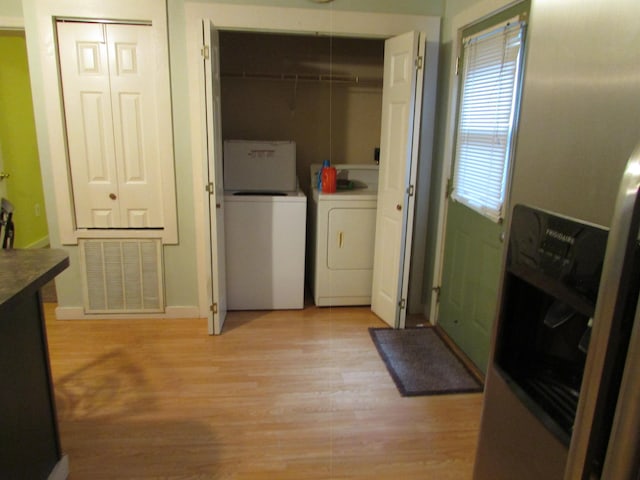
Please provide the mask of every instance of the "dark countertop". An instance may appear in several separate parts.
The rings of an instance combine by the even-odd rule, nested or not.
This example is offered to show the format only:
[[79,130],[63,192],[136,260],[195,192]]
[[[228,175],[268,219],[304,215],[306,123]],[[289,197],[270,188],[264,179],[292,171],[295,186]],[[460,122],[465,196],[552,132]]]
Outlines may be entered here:
[[70,265],[68,255],[64,250],[43,248],[44,249],[14,250],[6,250],[0,249],[0,312],[8,308],[23,295],[34,293]]

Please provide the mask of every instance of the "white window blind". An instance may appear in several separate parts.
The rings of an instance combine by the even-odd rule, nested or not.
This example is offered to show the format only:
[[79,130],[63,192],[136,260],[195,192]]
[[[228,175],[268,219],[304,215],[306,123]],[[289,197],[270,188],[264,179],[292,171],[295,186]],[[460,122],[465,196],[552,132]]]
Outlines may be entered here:
[[518,82],[522,55],[521,51],[524,27],[524,23],[514,19],[463,40],[463,70],[454,164],[453,199],[462,203],[497,222],[502,219],[506,190],[518,96]]

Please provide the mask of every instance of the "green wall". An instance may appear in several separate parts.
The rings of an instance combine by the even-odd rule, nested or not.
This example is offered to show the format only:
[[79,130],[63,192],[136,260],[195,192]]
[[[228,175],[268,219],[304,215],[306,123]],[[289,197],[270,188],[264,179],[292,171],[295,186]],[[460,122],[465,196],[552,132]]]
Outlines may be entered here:
[[34,120],[25,38],[22,31],[0,31],[0,145],[5,170],[12,176],[6,181],[7,197],[15,206],[14,221],[16,231],[15,248],[21,248],[36,246],[45,246],[48,242],[48,234]]

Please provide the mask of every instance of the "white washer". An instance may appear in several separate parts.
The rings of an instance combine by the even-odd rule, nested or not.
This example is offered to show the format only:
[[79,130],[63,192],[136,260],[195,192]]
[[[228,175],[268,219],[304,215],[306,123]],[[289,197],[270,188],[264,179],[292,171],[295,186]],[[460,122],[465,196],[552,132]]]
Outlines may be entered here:
[[371,303],[371,296],[377,203],[378,165],[362,165],[341,164],[333,166],[338,170],[338,179],[353,182],[355,188],[338,191],[330,194],[317,191],[317,175],[320,165],[311,165],[311,173],[313,196],[310,211],[310,220],[309,277],[315,305],[323,306],[367,305]]
[[[307,197],[297,187],[295,179],[295,143],[293,163],[290,154],[290,142],[243,142],[225,142],[225,181],[235,188],[231,191],[225,191],[225,233],[227,306],[229,310],[251,310],[300,309],[304,307],[304,283]],[[251,151],[263,153],[254,156],[255,162],[245,161],[241,168],[227,168],[231,162]],[[268,159],[269,175],[265,176],[264,152],[273,150],[277,153]],[[293,189],[282,190],[291,186],[291,168],[293,168]],[[244,177],[249,189],[242,189]],[[244,144],[239,149],[237,143]]]

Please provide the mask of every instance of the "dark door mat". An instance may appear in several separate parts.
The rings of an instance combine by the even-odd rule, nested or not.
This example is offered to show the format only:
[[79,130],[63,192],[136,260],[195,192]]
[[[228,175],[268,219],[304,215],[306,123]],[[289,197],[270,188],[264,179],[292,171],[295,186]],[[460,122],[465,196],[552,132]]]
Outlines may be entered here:
[[402,396],[436,395],[447,394],[481,392],[483,388],[481,384],[467,369],[464,365],[448,347],[433,328],[416,328],[397,330],[386,328],[370,328],[369,332],[375,345]]

